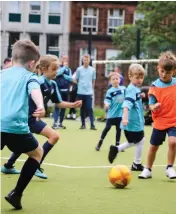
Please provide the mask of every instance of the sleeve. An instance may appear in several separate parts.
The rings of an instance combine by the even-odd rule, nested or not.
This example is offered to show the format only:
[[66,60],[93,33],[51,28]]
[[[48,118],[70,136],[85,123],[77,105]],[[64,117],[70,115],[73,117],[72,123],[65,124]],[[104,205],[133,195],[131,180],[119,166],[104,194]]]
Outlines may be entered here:
[[104,102],[104,104],[107,103],[110,105],[112,101],[112,98],[110,93],[109,90],[108,90],[105,97]]
[[76,80],[79,80],[79,68],[77,68],[76,73]]
[[129,109],[131,109],[133,106],[136,100],[136,91],[133,89],[129,90],[126,90],[125,97],[125,99],[122,106],[123,108],[126,107]]
[[63,73],[66,67],[65,66],[58,69],[60,70],[57,71],[57,75],[55,76],[59,76],[63,75]]
[[29,79],[28,83],[27,84],[27,88],[28,94],[31,94],[31,90],[34,89],[40,89],[40,83],[39,79],[37,75],[32,75]]
[[96,72],[94,68],[93,70],[93,75],[92,80],[96,80]]
[[62,102],[62,98],[58,89],[58,87],[55,81],[52,81],[52,83],[54,87],[54,92],[51,97],[51,101],[54,103],[61,103]]
[[69,75],[64,74],[64,76],[63,74],[64,78],[70,82],[72,82],[73,79],[71,69],[69,69]]
[[157,100],[155,96],[150,94],[149,97],[149,105],[153,105],[153,104],[157,103]]

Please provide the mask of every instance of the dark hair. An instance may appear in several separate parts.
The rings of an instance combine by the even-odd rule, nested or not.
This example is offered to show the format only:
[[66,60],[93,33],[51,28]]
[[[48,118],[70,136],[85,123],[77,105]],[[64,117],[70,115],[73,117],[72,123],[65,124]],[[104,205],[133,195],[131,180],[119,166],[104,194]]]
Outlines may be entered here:
[[5,58],[3,63],[6,64],[7,62],[11,62],[12,61],[11,58],[7,57],[8,58]]
[[32,41],[28,40],[19,40],[13,45],[12,52],[12,57],[13,61],[18,62],[22,63],[20,64],[25,64],[29,62],[29,61],[33,61],[33,60],[37,62],[39,60],[40,56],[40,55],[39,51],[37,47]]
[[172,52],[171,51],[167,51],[167,52],[162,53],[159,58],[159,63],[158,61],[159,66],[160,66],[166,71],[171,71],[176,69],[176,58]]

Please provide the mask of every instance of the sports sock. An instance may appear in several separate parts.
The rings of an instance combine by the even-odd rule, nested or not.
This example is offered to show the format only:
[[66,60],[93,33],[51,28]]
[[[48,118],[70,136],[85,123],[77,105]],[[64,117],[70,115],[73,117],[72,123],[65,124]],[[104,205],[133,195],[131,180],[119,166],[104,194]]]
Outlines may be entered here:
[[118,146],[117,145],[118,149],[119,152],[126,150],[126,149],[131,147],[135,145],[134,143],[130,143],[126,142],[124,143],[123,143]]
[[40,163],[41,165],[43,161],[50,150],[51,150],[53,146],[52,143],[51,145],[48,141],[44,143],[43,148],[43,155]]
[[10,158],[7,163],[6,163],[3,165],[7,168],[12,168],[17,159],[20,157],[21,153],[20,154],[12,153],[11,157]]
[[17,195],[22,195],[22,194],[24,190],[25,189],[32,178],[37,169],[40,165],[38,161],[32,158],[28,158],[26,162],[25,162],[21,171],[21,173],[17,182],[17,184],[15,188],[15,191]]
[[135,154],[134,159],[134,163],[139,164],[141,164],[142,150],[143,150],[144,142],[145,138],[143,138],[139,143],[135,144],[136,146]]
[[166,169],[171,168],[169,167],[174,167],[171,165],[167,165]]

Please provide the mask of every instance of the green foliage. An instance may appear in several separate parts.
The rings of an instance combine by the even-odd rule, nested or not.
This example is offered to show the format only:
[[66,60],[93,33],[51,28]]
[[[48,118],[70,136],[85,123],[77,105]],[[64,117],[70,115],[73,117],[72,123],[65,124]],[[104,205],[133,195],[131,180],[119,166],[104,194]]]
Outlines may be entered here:
[[169,49],[176,50],[176,38],[175,34],[176,30],[176,15],[175,8],[176,4],[172,1],[167,2],[165,1],[141,1],[137,7],[136,12],[144,14],[144,20],[138,20],[135,25],[125,25],[121,27],[117,28],[117,29],[113,36],[113,42],[119,49],[123,51],[121,55],[117,58],[126,59],[130,59],[132,55],[136,55],[136,33],[138,28],[142,29],[141,30],[141,44],[140,42],[141,53],[143,52],[146,58],[153,58],[158,57],[161,52]]

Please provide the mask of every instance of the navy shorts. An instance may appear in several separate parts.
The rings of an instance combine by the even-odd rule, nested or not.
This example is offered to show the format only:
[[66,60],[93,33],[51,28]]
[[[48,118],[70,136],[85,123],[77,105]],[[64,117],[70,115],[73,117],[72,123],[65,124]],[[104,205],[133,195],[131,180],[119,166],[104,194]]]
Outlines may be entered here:
[[18,154],[25,153],[35,150],[38,146],[39,145],[38,142],[32,134],[33,133],[23,134],[17,134],[7,133],[1,132],[1,150],[6,146],[13,152]]
[[129,144],[130,143],[139,143],[144,137],[144,131],[135,132],[124,130],[125,136]]
[[106,125],[109,126],[118,126],[120,129],[120,125],[122,118],[120,117],[118,118],[108,118],[106,122]]
[[33,120],[29,120],[28,123],[30,130],[31,134],[32,133],[40,134],[43,129],[47,124],[41,120],[36,121],[38,120],[34,119],[31,119]]
[[169,137],[171,136],[176,137],[176,127],[172,127],[164,130],[160,130],[153,128],[153,129],[150,141],[151,144],[157,146],[162,145],[165,140],[166,136],[167,133]]

